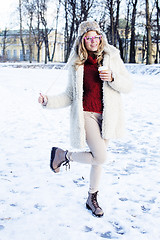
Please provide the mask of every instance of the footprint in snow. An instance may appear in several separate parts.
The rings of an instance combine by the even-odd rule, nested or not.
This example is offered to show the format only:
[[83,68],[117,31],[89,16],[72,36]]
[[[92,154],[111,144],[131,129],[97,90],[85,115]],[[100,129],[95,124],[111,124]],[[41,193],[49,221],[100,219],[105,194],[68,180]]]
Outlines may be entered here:
[[116,222],[111,222],[111,223],[113,226],[116,232],[116,233],[121,235],[125,234],[125,232],[122,226],[118,225],[120,224]]
[[5,227],[2,225],[0,225],[0,230],[3,230]]
[[73,180],[74,183],[79,187],[81,187],[85,186],[84,178],[83,177],[81,178],[76,179],[78,180]]

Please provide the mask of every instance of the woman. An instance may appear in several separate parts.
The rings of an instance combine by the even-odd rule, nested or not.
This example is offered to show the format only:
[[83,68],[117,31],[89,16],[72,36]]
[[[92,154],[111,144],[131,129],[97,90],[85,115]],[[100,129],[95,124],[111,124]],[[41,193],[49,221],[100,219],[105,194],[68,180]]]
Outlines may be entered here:
[[[87,142],[90,152],[83,151],[81,152],[71,152],[65,151],[59,148],[53,147],[51,152],[50,167],[56,173],[60,171],[60,165],[69,165],[71,161],[74,161],[89,164],[91,165],[89,195],[86,203],[86,207],[91,210],[94,215],[99,217],[103,216],[104,212],[97,202],[97,195],[99,187],[99,183],[101,174],[102,166],[106,160],[106,152],[109,139],[114,138],[118,138],[122,136],[124,131],[124,122],[121,98],[120,93],[126,93],[131,90],[132,84],[128,73],[120,57],[119,52],[115,47],[109,45],[105,36],[101,31],[98,24],[94,21],[86,21],[81,23],[78,32],[78,36],[75,42],[74,48],[70,57],[68,65],[69,65],[69,82],[65,92],[57,96],[50,96],[40,95],[39,102],[46,108],[58,108],[71,105],[71,121],[70,125],[71,129],[71,142],[74,148],[83,148]],[[104,66],[105,70],[98,72],[98,67]]]

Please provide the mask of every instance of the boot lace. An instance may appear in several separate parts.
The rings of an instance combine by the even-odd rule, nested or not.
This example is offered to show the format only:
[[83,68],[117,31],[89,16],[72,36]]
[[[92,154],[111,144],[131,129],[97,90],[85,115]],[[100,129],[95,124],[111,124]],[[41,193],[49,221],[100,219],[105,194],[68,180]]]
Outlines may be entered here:
[[98,203],[97,200],[97,193],[99,192],[96,192],[92,194],[91,199],[92,203],[95,208],[100,208]]
[[68,167],[69,170],[70,168],[70,161],[67,156],[68,150],[67,150],[65,154],[65,160],[63,164],[63,166],[66,166],[66,172]]
[[68,167],[69,170],[70,169],[70,165],[69,160],[65,160],[65,163],[64,161],[63,166],[66,166],[66,172]]

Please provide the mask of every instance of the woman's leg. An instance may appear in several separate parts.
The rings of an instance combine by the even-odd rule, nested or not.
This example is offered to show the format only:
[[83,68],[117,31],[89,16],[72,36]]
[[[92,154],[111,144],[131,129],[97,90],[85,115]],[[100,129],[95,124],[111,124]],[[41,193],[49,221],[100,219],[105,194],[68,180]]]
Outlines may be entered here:
[[101,177],[102,165],[105,161],[107,156],[107,151],[106,147],[108,143],[108,140],[103,140],[101,134],[102,116],[103,115],[94,113],[86,112],[84,113],[85,119],[86,140],[91,152],[89,153],[83,153],[82,152],[83,156],[80,153],[77,157],[78,160],[81,161],[81,157],[84,157],[83,161],[83,163],[85,159],[87,163],[91,163],[90,179],[90,183],[88,196],[86,204],[87,209],[91,210],[94,215],[99,217],[103,217],[104,213],[102,209],[99,205],[97,199],[97,195],[99,187],[100,177]]
[[55,172],[59,172],[62,163],[69,164],[69,160],[74,161],[90,164],[91,164],[90,180],[89,195],[86,203],[86,207],[91,210],[93,214],[100,217],[104,214],[102,209],[99,206],[97,200],[97,196],[101,174],[102,166],[106,159],[106,155],[107,151],[106,147],[108,143],[108,140],[104,140],[101,135],[101,132],[102,118],[101,114],[88,112],[84,112],[85,122],[86,140],[89,147],[90,148],[90,152],[70,152],[57,148],[52,148],[50,165],[51,169]]
[[104,140],[101,135],[101,128],[102,118],[101,114],[88,112],[84,112],[85,124],[86,136],[86,140],[90,150],[90,152],[77,152],[69,153],[70,159],[73,161],[84,163],[91,164],[90,179],[90,183],[89,192],[92,193],[98,191],[99,183],[101,175],[102,168],[102,164],[105,162],[107,155],[107,148],[108,140]]
[[90,150],[90,152],[70,152],[68,155],[72,161],[74,161],[88,164],[95,165],[103,164],[105,162],[106,158],[106,154],[107,150],[106,147],[108,143],[108,140],[106,140],[102,139],[101,132],[101,125],[102,119],[101,114],[89,112],[84,112],[85,123],[86,139],[88,145]]
[[88,145],[90,150],[90,152],[71,152],[65,151],[59,148],[53,147],[51,153],[50,168],[55,172],[59,172],[61,164],[68,164],[70,160],[71,161],[74,161],[89,164],[92,166],[91,169],[90,179],[91,181],[90,192],[92,192],[96,190],[99,182],[99,178],[101,174],[101,170],[102,166],[101,165],[105,162],[107,153],[107,149],[106,147],[108,143],[108,140],[104,140],[101,135],[102,115],[97,113],[88,112],[84,112],[85,123],[86,139]]
[[90,180],[89,193],[94,193],[98,191],[99,189],[99,184],[101,176],[102,169],[102,165],[93,165],[91,166],[90,175]]

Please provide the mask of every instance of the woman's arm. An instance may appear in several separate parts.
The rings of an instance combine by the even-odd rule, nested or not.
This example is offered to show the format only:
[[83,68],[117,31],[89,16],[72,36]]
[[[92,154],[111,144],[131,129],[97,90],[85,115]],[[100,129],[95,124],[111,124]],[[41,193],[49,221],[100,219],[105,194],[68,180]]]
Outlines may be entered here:
[[131,77],[125,66],[125,65],[120,57],[119,53],[117,54],[112,59],[111,57],[110,68],[112,72],[112,76],[114,80],[115,81],[108,82],[108,85],[113,88],[113,89],[122,93],[127,93],[131,91],[132,89],[132,85],[133,85]]

